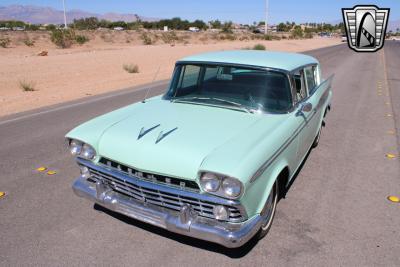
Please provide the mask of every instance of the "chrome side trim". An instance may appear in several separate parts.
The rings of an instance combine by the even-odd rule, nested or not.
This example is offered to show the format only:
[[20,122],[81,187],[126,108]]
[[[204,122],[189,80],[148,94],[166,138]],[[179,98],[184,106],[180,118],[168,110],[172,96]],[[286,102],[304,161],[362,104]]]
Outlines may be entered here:
[[[330,84],[322,96],[315,109],[313,109],[313,113],[307,117],[305,122],[302,123],[284,143],[282,146],[277,149],[274,153],[253,175],[250,180],[250,183],[254,182],[272,163],[292,142],[304,128],[310,120],[314,117],[318,110],[328,98],[329,94],[331,90],[331,84]],[[313,93],[313,94],[308,96],[307,98],[300,102],[296,103],[296,108],[301,104],[307,102],[309,98],[313,96],[318,89],[318,87]],[[324,84],[328,82],[331,83],[334,77],[334,74],[329,77],[318,86],[320,88]]]
[[302,122],[289,138],[285,141],[283,145],[277,149],[273,155],[258,169],[250,179],[250,183],[253,183],[279,156],[292,142],[306,126],[309,121],[314,117],[318,110],[314,109],[313,108],[312,114],[307,117],[304,122]]
[[72,188],[75,194],[80,197],[87,199],[100,205],[108,209],[125,215],[129,217],[155,226],[160,227],[172,232],[216,243],[229,248],[233,248],[240,247],[249,241],[257,232],[260,228],[263,220],[259,214],[246,221],[241,223],[232,223],[220,222],[216,220],[200,217],[195,214],[190,212],[190,206],[186,206],[180,211],[173,211],[147,203],[142,203],[134,199],[114,191],[108,189],[106,185],[94,185],[85,179],[80,177],[74,181]]

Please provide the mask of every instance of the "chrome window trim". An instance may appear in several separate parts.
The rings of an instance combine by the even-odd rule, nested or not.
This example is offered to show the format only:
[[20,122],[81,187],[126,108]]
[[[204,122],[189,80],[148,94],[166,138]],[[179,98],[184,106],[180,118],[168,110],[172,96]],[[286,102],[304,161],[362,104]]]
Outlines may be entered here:
[[[291,100],[291,108],[286,111],[280,112],[269,112],[261,110],[257,111],[257,114],[272,115],[279,115],[292,113],[295,109],[295,99],[293,93],[293,84],[291,80],[291,71],[286,70],[277,68],[269,67],[265,67],[254,65],[232,63],[214,62],[204,61],[179,61],[175,63],[174,74],[175,77],[175,70],[178,66],[187,65],[206,65],[215,66],[213,65],[221,66],[225,66],[241,68],[245,68],[257,70],[270,71],[280,72],[285,75],[289,82],[290,89],[292,94],[291,95],[292,99]],[[171,89],[172,83],[171,83],[167,91],[162,97],[163,100],[170,100],[170,97],[167,95],[170,89]]]

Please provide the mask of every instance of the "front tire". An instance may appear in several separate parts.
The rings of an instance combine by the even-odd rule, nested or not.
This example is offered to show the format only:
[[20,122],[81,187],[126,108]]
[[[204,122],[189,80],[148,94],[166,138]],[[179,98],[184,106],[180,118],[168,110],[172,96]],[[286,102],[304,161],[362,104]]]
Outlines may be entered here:
[[257,235],[258,239],[261,239],[266,236],[270,229],[274,218],[278,199],[278,181],[276,181],[272,188],[264,207],[260,214],[263,218],[263,222],[259,231]]

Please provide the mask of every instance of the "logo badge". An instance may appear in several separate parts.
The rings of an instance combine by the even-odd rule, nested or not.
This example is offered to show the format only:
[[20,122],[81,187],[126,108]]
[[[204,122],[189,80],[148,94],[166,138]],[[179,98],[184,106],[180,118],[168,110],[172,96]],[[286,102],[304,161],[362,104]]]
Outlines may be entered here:
[[388,8],[379,8],[374,5],[358,5],[351,9],[347,8],[342,8],[344,22],[347,34],[347,41],[350,48],[357,52],[375,52],[382,48],[384,44],[390,9]]

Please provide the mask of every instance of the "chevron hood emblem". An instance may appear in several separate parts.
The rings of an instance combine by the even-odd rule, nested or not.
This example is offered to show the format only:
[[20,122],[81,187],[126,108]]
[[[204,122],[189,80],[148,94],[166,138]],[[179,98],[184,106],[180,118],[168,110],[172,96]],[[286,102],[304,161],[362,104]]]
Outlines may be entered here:
[[140,132],[137,139],[138,140],[148,133],[157,128],[161,125],[159,124],[157,125],[152,127],[148,129],[147,130],[143,127]]
[[178,129],[178,127],[175,128],[165,133],[162,132],[164,131],[161,131],[155,143],[157,144],[163,139],[170,134]]

